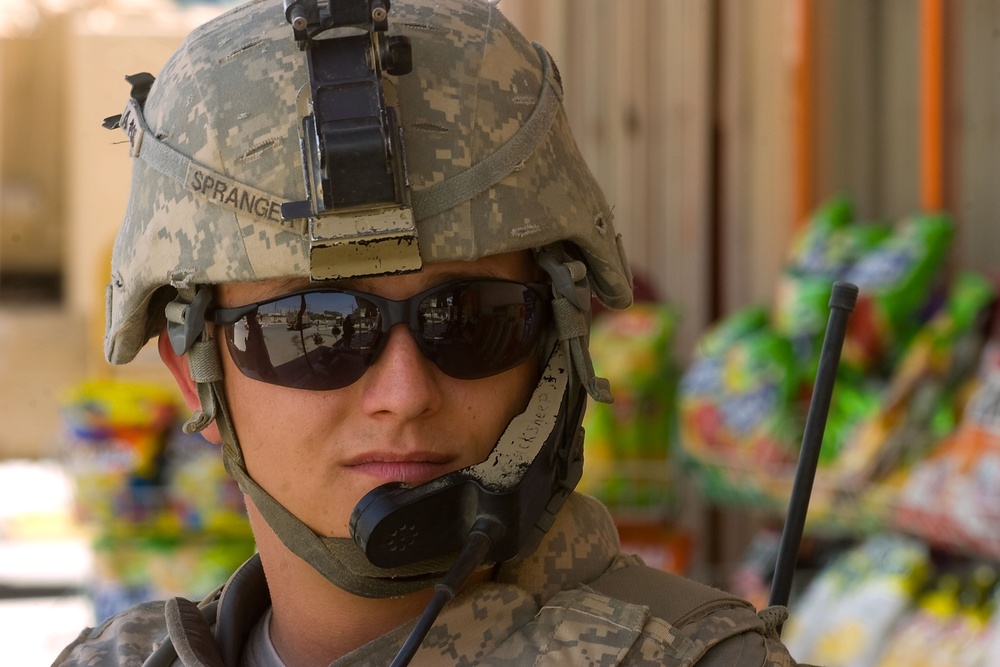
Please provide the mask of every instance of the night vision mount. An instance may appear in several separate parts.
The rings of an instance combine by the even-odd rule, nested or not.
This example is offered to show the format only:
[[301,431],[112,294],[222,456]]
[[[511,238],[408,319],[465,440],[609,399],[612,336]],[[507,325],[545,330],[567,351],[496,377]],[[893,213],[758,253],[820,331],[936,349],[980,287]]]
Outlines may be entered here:
[[387,35],[390,0],[284,0],[285,16],[292,27],[296,41],[306,56],[310,82],[299,92],[300,142],[307,199],[283,203],[280,214],[284,220],[309,219],[312,278],[318,280],[419,270],[420,264],[394,86],[384,75],[401,76],[412,71],[411,48],[408,37]]

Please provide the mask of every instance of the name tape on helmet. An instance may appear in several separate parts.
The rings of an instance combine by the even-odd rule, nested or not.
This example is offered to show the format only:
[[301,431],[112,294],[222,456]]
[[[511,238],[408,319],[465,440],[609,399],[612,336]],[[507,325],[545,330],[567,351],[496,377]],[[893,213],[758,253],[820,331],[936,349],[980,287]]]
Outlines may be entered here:
[[160,140],[149,130],[140,107],[134,99],[130,99],[119,123],[129,139],[131,157],[141,159],[159,172],[182,184],[190,192],[205,201],[257,219],[292,229],[300,234],[306,234],[306,220],[283,221],[279,211],[285,200],[240,182],[196,162]]
[[191,173],[191,179],[187,187],[212,202],[256,217],[278,223],[283,223],[280,213],[282,201],[253,190],[239,183],[219,178],[217,174],[208,173],[201,169],[194,169]]
[[287,201],[228,177],[194,161],[157,138],[147,125],[141,107],[131,98],[120,120],[120,125],[128,137],[131,157],[141,159],[157,171],[183,185],[185,189],[202,200],[267,223],[281,226],[309,239],[311,276],[315,280],[415,271],[421,267],[412,212],[407,206],[376,211],[353,211],[341,216],[284,220],[281,215],[281,206]]

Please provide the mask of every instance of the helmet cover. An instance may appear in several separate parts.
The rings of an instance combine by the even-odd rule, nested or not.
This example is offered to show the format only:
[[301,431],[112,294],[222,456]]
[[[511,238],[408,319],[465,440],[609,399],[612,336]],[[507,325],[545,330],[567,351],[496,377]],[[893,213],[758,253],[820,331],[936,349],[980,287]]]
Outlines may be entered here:
[[[111,363],[126,363],[163,327],[163,306],[177,290],[200,285],[310,276],[310,238],[305,220],[282,221],[279,204],[306,197],[300,148],[297,94],[309,82],[305,59],[295,42],[280,1],[256,0],[231,10],[191,33],[156,78],[142,109],[142,127],[123,122],[135,158],[127,212],[115,243],[107,302],[105,353]],[[389,34],[405,35],[412,42],[413,72],[384,78],[398,103],[408,177],[413,197],[420,258],[424,263],[463,260],[568,242],[580,249],[592,290],[608,307],[623,308],[631,302],[631,277],[608,205],[575,144],[561,102],[561,81],[544,51],[527,41],[499,12],[495,4],[476,0],[393,0]],[[547,88],[559,98],[548,129],[523,150],[527,157],[507,166],[490,181],[453,201],[430,203],[430,195],[518,142]],[[187,162],[181,171],[148,158],[155,142],[166,146]],[[376,264],[366,274],[380,273]]]

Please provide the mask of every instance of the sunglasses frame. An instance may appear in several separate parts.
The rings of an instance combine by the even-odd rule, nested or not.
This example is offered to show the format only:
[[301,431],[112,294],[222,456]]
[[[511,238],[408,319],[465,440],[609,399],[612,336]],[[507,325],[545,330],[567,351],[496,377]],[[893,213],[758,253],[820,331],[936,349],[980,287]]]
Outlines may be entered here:
[[[553,301],[552,287],[549,283],[526,282],[500,278],[484,277],[469,277],[456,279],[435,285],[404,299],[396,300],[357,290],[330,287],[299,290],[244,305],[224,308],[209,308],[206,314],[206,321],[225,326],[227,350],[233,345],[232,336],[233,327],[242,319],[264,306],[287,299],[319,293],[345,294],[371,303],[378,310],[380,322],[379,335],[371,349],[365,354],[364,363],[365,370],[371,367],[387,343],[389,331],[398,324],[406,324],[421,353],[437,367],[450,376],[460,379],[477,379],[498,374],[530,358],[531,350],[513,365],[494,371],[460,377],[447,372],[431,354],[420,328],[420,306],[428,298],[438,292],[456,289],[465,285],[481,283],[510,285],[530,290],[544,302]],[[533,332],[535,340],[530,347],[537,352],[537,346],[543,339],[544,328],[552,323],[552,315],[550,311]],[[298,385],[277,383],[261,379],[266,382],[280,386],[294,387]],[[330,389],[346,387],[360,379],[363,374],[347,384]],[[237,366],[243,374],[247,374],[234,357]]]

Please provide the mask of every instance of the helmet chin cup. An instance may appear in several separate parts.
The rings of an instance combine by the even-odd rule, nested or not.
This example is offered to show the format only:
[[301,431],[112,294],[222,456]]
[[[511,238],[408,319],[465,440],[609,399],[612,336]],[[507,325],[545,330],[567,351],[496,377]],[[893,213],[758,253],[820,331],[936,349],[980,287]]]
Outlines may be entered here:
[[582,475],[582,436],[581,423],[586,394],[570,378],[569,358],[562,343],[557,344],[525,411],[513,419],[487,460],[415,487],[400,483],[387,483],[367,493],[355,507],[350,520],[351,535],[373,565],[386,568],[398,567],[457,552],[478,520],[488,517],[506,528],[502,536],[496,539],[485,560],[498,563],[529,553],[549,528],[558,510]]

